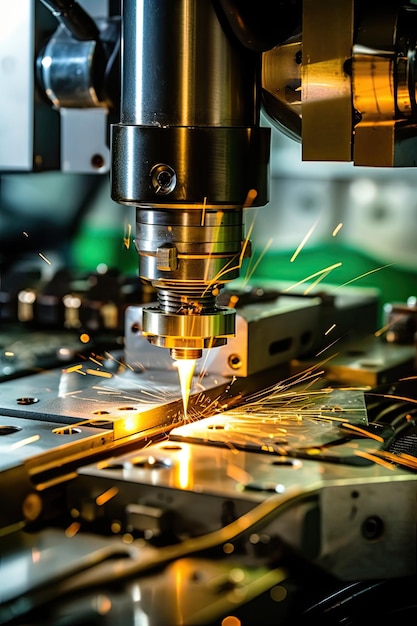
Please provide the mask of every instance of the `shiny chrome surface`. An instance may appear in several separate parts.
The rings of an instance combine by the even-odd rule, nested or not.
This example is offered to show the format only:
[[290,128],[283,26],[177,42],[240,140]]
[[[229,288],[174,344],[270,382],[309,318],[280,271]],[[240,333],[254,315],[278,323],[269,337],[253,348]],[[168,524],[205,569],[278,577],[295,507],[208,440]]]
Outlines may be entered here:
[[[235,331],[235,310],[218,307],[211,312],[187,315],[167,313],[158,309],[147,307],[143,311],[144,334],[152,344],[172,349],[195,349],[200,350],[224,344],[221,340],[233,335]],[[185,353],[183,358],[193,358]],[[197,358],[202,357],[201,352]]]
[[265,112],[271,119],[274,125],[285,134],[297,141],[301,141],[302,113],[302,92],[301,79],[302,57],[302,36],[301,35],[293,37],[285,43],[263,53],[262,58],[262,74],[263,104]]
[[94,81],[96,75],[97,51],[98,43],[94,41],[79,41],[72,38],[63,26],[59,26],[57,30],[47,43],[41,57],[38,61],[39,71],[45,93],[55,107],[93,107],[100,106],[100,95],[96,92]]
[[257,123],[258,110],[253,104],[257,95],[253,88],[258,70],[256,58],[241,46],[232,45],[219,20],[212,2],[207,0],[180,0],[175,2],[164,0],[124,0],[123,6],[124,20],[124,67],[122,85],[122,111],[121,122],[127,125],[192,127],[208,126],[213,127],[252,126]]
[[200,209],[175,211],[167,209],[142,209],[137,211],[137,225],[135,243],[140,259],[140,273],[142,277],[152,280],[157,287],[182,286],[185,294],[188,288],[196,293],[199,289],[201,298],[205,290],[210,293],[217,283],[221,284],[238,277],[243,255],[249,249],[244,241],[242,209],[233,211],[207,208],[202,204]]

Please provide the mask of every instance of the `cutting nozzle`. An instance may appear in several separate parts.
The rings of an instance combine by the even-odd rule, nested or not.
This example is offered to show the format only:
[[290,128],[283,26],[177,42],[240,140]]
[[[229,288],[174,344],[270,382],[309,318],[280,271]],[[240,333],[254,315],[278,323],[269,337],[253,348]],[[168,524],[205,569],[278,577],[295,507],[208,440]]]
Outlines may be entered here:
[[235,329],[235,311],[230,308],[217,306],[213,292],[205,287],[200,286],[196,288],[178,289],[158,289],[158,307],[147,307],[143,309],[143,320],[144,334],[152,344],[169,349],[172,357],[177,360],[201,358],[203,348],[217,347],[226,343],[226,338],[234,335]]

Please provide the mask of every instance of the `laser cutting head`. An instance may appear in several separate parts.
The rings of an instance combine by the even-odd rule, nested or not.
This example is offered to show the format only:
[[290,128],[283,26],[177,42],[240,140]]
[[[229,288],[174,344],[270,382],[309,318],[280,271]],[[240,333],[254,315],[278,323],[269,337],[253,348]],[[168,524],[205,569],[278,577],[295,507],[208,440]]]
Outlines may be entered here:
[[217,307],[216,298],[223,283],[238,276],[242,257],[248,248],[242,241],[242,210],[223,210],[203,205],[199,208],[177,210],[156,208],[152,210],[137,209],[137,231],[136,244],[141,260],[141,273],[151,280],[157,291],[158,307],[144,309],[143,316],[144,333],[153,344],[170,349],[171,355],[177,359],[200,358],[203,348],[216,347],[225,343],[228,336],[235,335],[235,314],[233,308]]
[[235,331],[234,309],[216,306],[216,296],[225,283],[238,277],[243,258],[251,251],[243,232],[243,205],[259,206],[267,203],[270,130],[259,126],[260,108],[260,54],[249,50],[224,30],[211,0],[142,0],[124,0],[122,20],[122,94],[120,123],[112,127],[112,197],[116,202],[136,206],[136,246],[139,256],[139,272],[141,277],[151,282],[157,292],[158,306],[143,309],[143,332],[153,344],[168,348],[175,359],[194,359],[200,357],[204,348],[222,345]]

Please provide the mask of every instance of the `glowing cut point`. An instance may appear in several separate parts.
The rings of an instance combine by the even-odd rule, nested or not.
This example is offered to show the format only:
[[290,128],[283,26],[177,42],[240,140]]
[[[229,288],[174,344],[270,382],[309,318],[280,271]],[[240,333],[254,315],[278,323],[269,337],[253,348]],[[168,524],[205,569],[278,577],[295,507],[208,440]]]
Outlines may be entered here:
[[196,359],[181,359],[174,362],[178,370],[179,379],[184,410],[184,418],[187,419],[187,410],[189,399],[195,367]]

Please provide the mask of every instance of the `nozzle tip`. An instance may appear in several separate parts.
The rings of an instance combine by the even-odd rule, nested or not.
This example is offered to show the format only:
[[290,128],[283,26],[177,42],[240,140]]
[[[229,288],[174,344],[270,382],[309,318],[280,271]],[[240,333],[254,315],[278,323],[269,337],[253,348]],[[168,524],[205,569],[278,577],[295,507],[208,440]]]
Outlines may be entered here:
[[198,359],[202,357],[202,350],[193,348],[170,348],[170,355],[173,359],[178,360],[194,360]]

